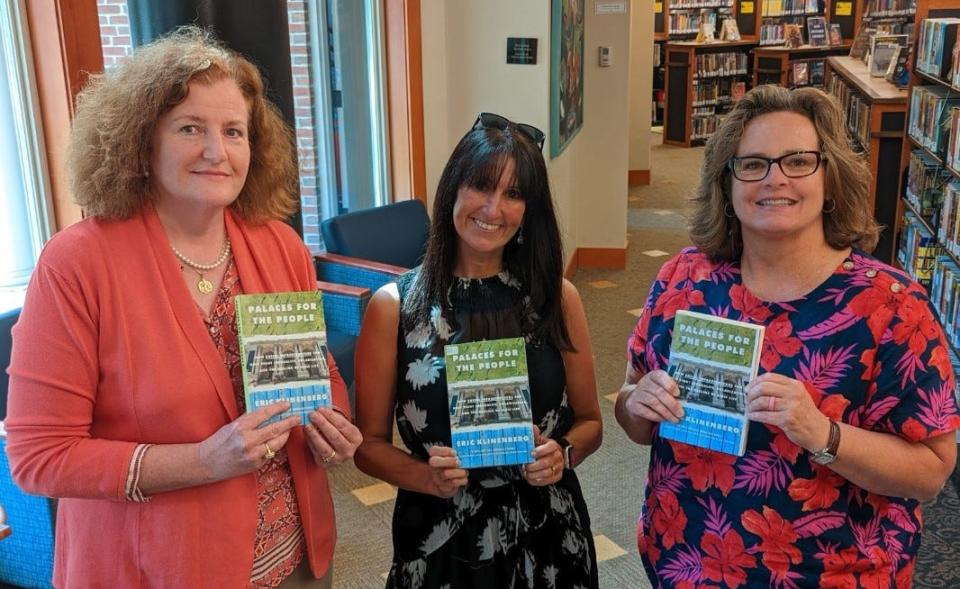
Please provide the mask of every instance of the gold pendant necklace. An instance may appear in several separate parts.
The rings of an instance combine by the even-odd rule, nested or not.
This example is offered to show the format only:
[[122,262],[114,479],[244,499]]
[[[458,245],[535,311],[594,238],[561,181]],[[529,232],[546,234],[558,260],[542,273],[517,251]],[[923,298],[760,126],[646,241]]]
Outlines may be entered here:
[[204,273],[215,269],[224,263],[229,257],[231,250],[231,244],[229,238],[226,238],[223,249],[219,257],[213,263],[205,264],[195,262],[184,255],[171,243],[171,248],[177,258],[198,273],[199,279],[196,284],[196,288],[200,293],[205,295],[210,294],[213,290],[213,283],[209,280],[205,278]]

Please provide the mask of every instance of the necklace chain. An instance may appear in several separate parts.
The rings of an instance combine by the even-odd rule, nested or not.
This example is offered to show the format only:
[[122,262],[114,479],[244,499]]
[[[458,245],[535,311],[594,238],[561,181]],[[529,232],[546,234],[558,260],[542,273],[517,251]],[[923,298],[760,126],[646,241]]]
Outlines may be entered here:
[[231,244],[229,238],[226,238],[223,249],[218,257],[213,263],[205,264],[199,263],[192,260],[187,257],[171,243],[171,248],[176,257],[185,264],[198,271],[209,271],[218,267],[224,263],[230,255],[231,249]]

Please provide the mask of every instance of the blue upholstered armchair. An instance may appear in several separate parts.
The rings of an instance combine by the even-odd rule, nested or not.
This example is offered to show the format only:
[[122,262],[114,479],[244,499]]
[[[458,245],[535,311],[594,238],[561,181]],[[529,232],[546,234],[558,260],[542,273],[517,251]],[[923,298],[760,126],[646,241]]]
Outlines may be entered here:
[[6,441],[1,422],[5,418],[8,381],[6,370],[9,365],[11,349],[11,329],[19,317],[19,310],[0,314],[0,584],[10,584],[18,587],[41,588],[52,587],[54,528],[56,513],[56,501],[48,498],[28,495],[22,492],[13,482],[5,450]]
[[418,200],[409,200],[367,210],[345,214],[323,221],[321,229],[327,252],[315,257],[317,274],[324,297],[324,311],[327,324],[329,347],[350,389],[351,404],[353,404],[354,352],[363,314],[372,292],[419,264],[425,251],[430,219],[422,202]]

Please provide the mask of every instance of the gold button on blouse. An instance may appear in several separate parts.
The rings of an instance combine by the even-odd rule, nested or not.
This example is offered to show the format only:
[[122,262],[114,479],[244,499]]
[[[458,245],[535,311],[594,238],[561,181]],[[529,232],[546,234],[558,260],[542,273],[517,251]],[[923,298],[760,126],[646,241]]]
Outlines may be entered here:
[[895,293],[899,293],[902,289],[902,285],[898,282],[895,282],[890,285],[890,288],[891,292]]
[[865,273],[867,277],[872,278],[876,277],[877,273],[878,273],[876,269],[870,269],[865,272]]
[[849,271],[853,270],[855,266],[854,262],[850,260],[845,260],[842,265],[845,270]]

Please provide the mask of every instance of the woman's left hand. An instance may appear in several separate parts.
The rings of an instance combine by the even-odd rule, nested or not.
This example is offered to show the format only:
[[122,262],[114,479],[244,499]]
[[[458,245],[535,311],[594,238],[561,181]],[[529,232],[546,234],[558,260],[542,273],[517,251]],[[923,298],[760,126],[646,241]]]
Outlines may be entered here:
[[746,401],[747,417],[751,420],[779,427],[793,443],[807,450],[818,450],[826,445],[829,436],[830,420],[817,407],[804,385],[795,379],[773,373],[766,373],[752,380],[746,390]]
[[357,427],[348,420],[345,416],[334,410],[326,408],[320,408],[310,413],[309,417],[312,425],[305,427],[307,442],[317,464],[323,467],[334,466],[353,458],[355,451],[362,441],[362,435]]
[[525,465],[524,470],[525,477],[528,483],[533,486],[544,486],[556,483],[562,478],[564,468],[563,451],[555,440],[542,437],[539,428],[534,424],[534,432],[535,448],[533,453],[535,461]]

